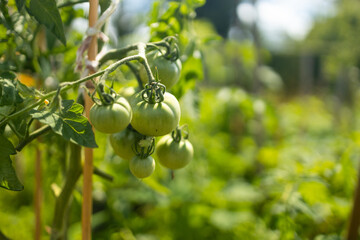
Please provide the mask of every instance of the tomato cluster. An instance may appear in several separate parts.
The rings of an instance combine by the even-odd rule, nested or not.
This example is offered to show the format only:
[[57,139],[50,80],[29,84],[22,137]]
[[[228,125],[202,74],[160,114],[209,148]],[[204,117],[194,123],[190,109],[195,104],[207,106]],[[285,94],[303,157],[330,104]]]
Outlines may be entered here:
[[[117,95],[108,97],[109,101],[105,101],[103,96],[100,103],[95,103],[90,110],[90,121],[96,130],[101,132],[110,134],[110,142],[115,154],[128,161],[130,170],[133,175],[139,178],[144,178],[149,176],[155,171],[155,160],[151,155],[155,150],[155,137],[163,136],[156,145],[157,159],[161,165],[170,169],[175,170],[186,166],[191,160],[193,156],[193,147],[186,137],[182,137],[181,130],[178,126],[180,120],[181,112],[179,103],[175,96],[165,91],[178,81],[180,75],[181,65],[180,60],[167,59],[156,51],[148,56],[149,65],[157,80],[148,82],[142,91],[137,92],[132,89],[122,89],[120,92],[122,96]],[[148,75],[144,68],[139,68],[139,74],[142,80],[144,78],[148,79]]]

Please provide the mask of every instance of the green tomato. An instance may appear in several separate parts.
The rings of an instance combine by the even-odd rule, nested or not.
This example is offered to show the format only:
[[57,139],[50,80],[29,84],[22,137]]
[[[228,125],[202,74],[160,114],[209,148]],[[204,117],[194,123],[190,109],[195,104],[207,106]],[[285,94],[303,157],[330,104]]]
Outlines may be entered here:
[[171,93],[165,92],[163,102],[151,104],[143,100],[140,93],[136,94],[130,101],[133,111],[133,117],[131,121],[131,124],[135,130],[144,135],[151,136],[161,136],[165,135],[169,133],[176,128],[180,120],[180,106],[178,101]]
[[116,155],[120,156],[123,159],[129,161],[135,156],[135,154],[133,150],[134,146],[139,139],[141,139],[141,135],[133,130],[126,128],[126,129],[120,132],[116,133],[110,135],[110,143]]
[[139,156],[135,156],[130,160],[129,167],[132,174],[138,178],[144,178],[149,176],[154,172],[155,168],[155,163],[154,159],[150,156],[146,157],[147,158],[142,158]]
[[106,133],[115,133],[119,132],[123,130],[127,127],[131,120],[132,115],[132,111],[130,105],[126,99],[120,96],[113,104],[107,105],[102,105],[94,104],[90,110],[90,114],[89,118],[94,128],[101,132]]
[[156,155],[157,153],[159,163],[163,166],[173,170],[179,169],[184,167],[192,160],[193,156],[193,152],[194,152],[192,144],[186,139],[181,139],[180,142],[174,141],[171,135],[167,135],[160,139],[160,140],[156,146]]
[[[165,85],[167,89],[169,89],[176,84],[180,77],[181,69],[181,61],[178,59],[174,61],[169,60],[162,56],[163,55],[159,52],[154,52],[156,53],[152,53],[147,56],[150,67],[152,72],[155,78],[157,72],[160,82],[161,83]],[[148,78],[146,70],[144,66],[142,65],[139,72],[141,80],[144,84],[148,82]]]

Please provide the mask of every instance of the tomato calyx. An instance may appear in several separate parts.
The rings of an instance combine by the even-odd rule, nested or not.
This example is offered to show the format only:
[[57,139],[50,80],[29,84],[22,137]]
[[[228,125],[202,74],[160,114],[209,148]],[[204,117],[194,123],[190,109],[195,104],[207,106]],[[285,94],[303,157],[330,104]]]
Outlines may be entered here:
[[142,159],[144,159],[153,154],[155,150],[155,138],[153,137],[144,136],[144,137],[133,145],[133,151],[135,152],[136,156],[138,156]]
[[177,44],[177,40],[175,37],[171,36],[167,37],[163,40],[166,42],[166,52],[167,53],[163,54],[164,58],[173,62],[174,62],[179,58],[180,52],[179,48]]
[[159,103],[163,101],[164,101],[164,95],[166,90],[166,86],[157,81],[153,81],[145,85],[145,87],[142,91],[141,95],[143,100],[151,104]]
[[179,128],[179,126],[174,130],[172,131],[171,135],[174,141],[178,143],[183,139],[188,139],[189,135],[188,127],[187,125],[183,125],[181,126]]

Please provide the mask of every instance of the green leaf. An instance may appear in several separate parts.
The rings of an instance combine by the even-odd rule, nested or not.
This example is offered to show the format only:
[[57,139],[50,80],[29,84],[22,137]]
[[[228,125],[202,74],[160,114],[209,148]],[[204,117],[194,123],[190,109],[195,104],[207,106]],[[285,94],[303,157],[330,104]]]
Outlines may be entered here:
[[111,0],[100,0],[99,3],[101,11],[102,14],[110,5],[111,3]]
[[150,11],[149,18],[150,16],[149,24],[151,24],[157,22],[159,14],[160,8],[160,3],[158,1],[154,1],[151,12]]
[[165,13],[161,16],[161,20],[165,21],[174,16],[176,11],[179,9],[180,5],[180,3],[176,2],[170,2],[169,5],[169,7]]
[[10,190],[17,191],[21,191],[25,188],[24,187],[20,182],[12,165],[11,161],[10,156],[6,156],[0,155],[0,187]]
[[46,26],[47,29],[51,32],[65,45],[66,45],[66,40],[63,26],[60,14],[57,7],[56,2],[55,0],[30,0],[29,6],[27,8],[28,13],[34,17],[38,22]]
[[5,136],[1,135],[0,136],[0,156],[5,156],[12,155],[16,154],[16,151],[13,145],[12,144]]
[[8,71],[4,71],[6,72],[2,72],[0,75],[1,78],[12,80],[15,80],[17,76],[16,75],[14,72]]
[[17,177],[16,173],[12,165],[11,158],[10,160],[10,155],[16,154],[16,152],[14,147],[10,141],[2,135],[0,135],[0,187],[10,190],[16,191],[20,191],[24,188]]
[[95,137],[91,126],[86,117],[82,116],[83,109],[82,105],[76,103],[72,100],[62,100],[62,107],[59,113],[47,108],[40,110],[36,110],[34,109],[29,112],[32,117],[39,120],[42,123],[50,126],[54,132],[60,135],[66,139],[80,145],[85,147],[94,148],[98,147],[95,141]]
[[13,105],[23,102],[23,98],[19,95],[18,90],[17,90],[15,85],[12,81],[5,79],[0,78],[0,106]]
[[21,11],[25,3],[25,0],[15,0],[17,8],[19,12]]

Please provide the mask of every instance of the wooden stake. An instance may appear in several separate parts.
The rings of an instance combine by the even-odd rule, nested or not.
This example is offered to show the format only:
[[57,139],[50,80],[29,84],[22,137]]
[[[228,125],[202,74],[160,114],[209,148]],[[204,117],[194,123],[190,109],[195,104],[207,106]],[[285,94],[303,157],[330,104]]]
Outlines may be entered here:
[[[85,148],[85,160],[83,168],[83,193],[82,216],[82,240],[91,240],[91,227],[92,205],[92,185],[93,163],[93,150],[89,148]],[[89,0],[90,5],[89,12],[89,27],[94,26],[97,20],[98,16],[98,8],[99,4],[98,0]],[[98,51],[97,42],[97,38],[95,35],[92,39],[90,46],[88,50],[88,60],[92,61],[95,60]],[[89,117],[89,112],[91,107],[93,103],[91,99],[84,93],[85,99],[85,113],[86,117]],[[90,81],[89,84],[92,85]]]

